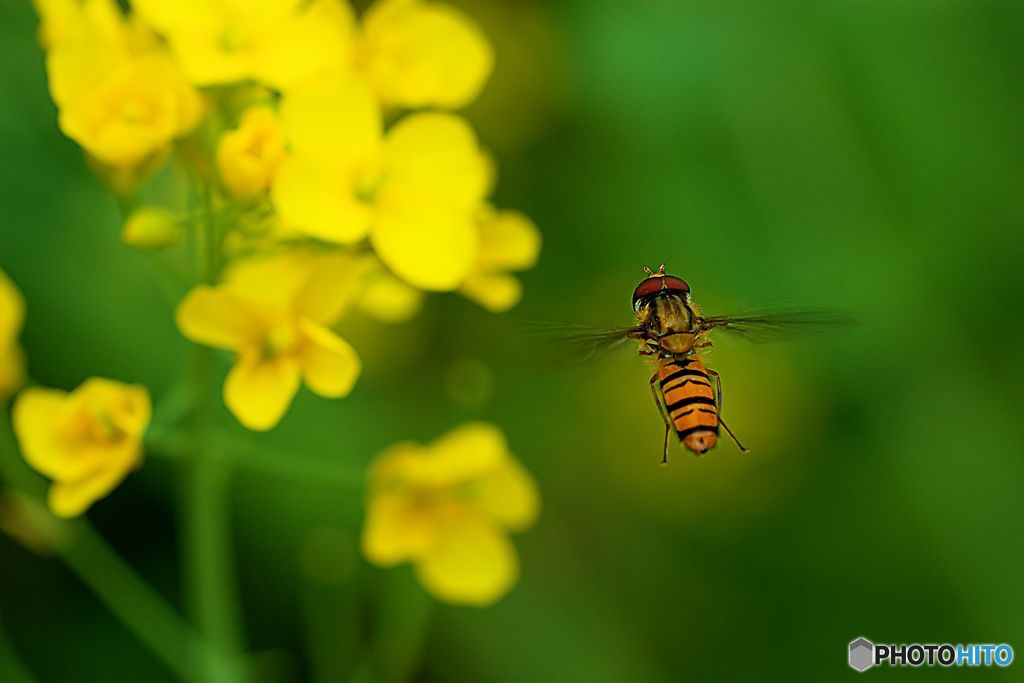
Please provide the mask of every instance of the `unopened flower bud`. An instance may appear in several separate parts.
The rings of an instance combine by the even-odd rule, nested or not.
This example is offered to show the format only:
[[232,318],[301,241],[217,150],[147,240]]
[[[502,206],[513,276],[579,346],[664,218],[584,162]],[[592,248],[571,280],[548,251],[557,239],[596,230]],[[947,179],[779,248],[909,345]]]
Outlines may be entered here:
[[180,239],[182,231],[177,218],[170,212],[165,209],[157,207],[143,207],[133,212],[124,223],[121,236],[123,242],[130,246],[141,249],[161,249],[174,245]]

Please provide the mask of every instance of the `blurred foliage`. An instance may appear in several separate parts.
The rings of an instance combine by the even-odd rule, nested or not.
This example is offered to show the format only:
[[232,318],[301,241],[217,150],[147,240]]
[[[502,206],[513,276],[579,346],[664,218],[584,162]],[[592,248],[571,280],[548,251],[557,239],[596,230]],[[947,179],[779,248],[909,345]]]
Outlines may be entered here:
[[[1024,294],[1018,261],[1024,252],[1023,5],[985,0],[743,3],[559,3],[465,1],[497,45],[495,78],[474,110],[484,143],[501,147],[499,204],[520,206],[542,227],[546,247],[539,267],[523,276],[526,294],[514,317],[616,326],[630,321],[628,295],[646,265],[668,261],[707,312],[722,313],[788,303],[863,311],[867,323],[852,332],[774,348],[718,338],[708,364],[723,373],[726,419],[753,452],[741,455],[727,442],[699,461],[680,449],[666,469],[658,467],[662,426],[646,388],[647,368],[626,352],[583,367],[555,367],[546,348],[524,343],[519,325],[497,319],[455,296],[434,297],[418,319],[395,329],[353,319],[345,335],[365,351],[365,373],[350,399],[334,404],[303,394],[269,440],[295,445],[308,457],[362,463],[402,438],[430,441],[458,420],[487,419],[502,425],[516,454],[536,474],[546,504],[539,525],[521,539],[522,583],[490,610],[429,605],[408,571],[384,572],[366,566],[355,550],[361,502],[329,486],[239,471],[231,483],[248,641],[269,680],[333,680],[370,676],[364,657],[390,662],[384,680],[521,681],[817,680],[847,675],[845,645],[859,635],[885,642],[1023,642],[1024,462],[1021,458]],[[58,135],[28,4],[0,5],[0,142],[0,263],[29,302],[23,342],[34,379],[68,389],[95,374],[146,383],[158,401],[180,372],[188,349],[144,257],[119,243],[120,215],[71,142]],[[169,674],[60,563],[0,537],[0,663],[7,681],[25,668],[41,680],[168,680]],[[154,460],[89,514],[108,541],[168,599],[179,604],[174,464]],[[879,670],[877,679],[917,680],[934,672]],[[1014,668],[986,672],[994,679],[1014,680]],[[374,630],[360,632],[370,608]],[[14,449],[6,430],[0,448]]]

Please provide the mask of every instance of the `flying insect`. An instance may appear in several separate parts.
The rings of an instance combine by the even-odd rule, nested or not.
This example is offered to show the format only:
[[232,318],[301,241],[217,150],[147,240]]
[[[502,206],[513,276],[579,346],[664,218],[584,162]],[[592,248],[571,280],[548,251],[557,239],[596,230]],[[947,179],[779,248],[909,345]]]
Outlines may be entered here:
[[579,347],[594,349],[613,346],[625,340],[637,341],[640,356],[651,358],[657,367],[649,382],[652,395],[665,425],[665,435],[662,464],[666,464],[673,431],[687,449],[701,457],[717,444],[723,428],[741,451],[747,451],[722,419],[722,386],[720,374],[707,367],[701,356],[702,351],[712,346],[708,333],[717,330],[728,331],[756,341],[768,340],[789,334],[814,331],[849,322],[849,316],[826,311],[789,311],[758,315],[704,316],[691,298],[689,284],[681,278],[667,273],[663,264],[656,273],[644,266],[647,277],[633,290],[632,303],[637,324],[623,329],[571,335],[569,339]]

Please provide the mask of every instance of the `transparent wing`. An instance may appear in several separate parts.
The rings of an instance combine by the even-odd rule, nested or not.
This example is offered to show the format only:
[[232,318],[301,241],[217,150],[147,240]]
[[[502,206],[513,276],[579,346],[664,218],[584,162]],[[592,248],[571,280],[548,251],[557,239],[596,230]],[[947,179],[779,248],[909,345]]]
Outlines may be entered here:
[[861,322],[856,315],[846,312],[810,309],[812,310],[783,310],[762,314],[726,316],[703,316],[698,319],[698,325],[701,331],[723,330],[758,343],[784,340],[802,336],[818,334],[854,325]]
[[584,361],[616,348],[631,340],[639,339],[641,335],[641,329],[637,327],[603,330],[597,330],[567,334],[562,337],[561,341],[565,348],[565,352]]
[[555,355],[562,361],[575,363],[588,361],[604,353],[621,346],[631,340],[641,338],[642,332],[640,327],[597,328],[571,324],[531,322],[529,336],[540,341],[547,347],[555,351]]

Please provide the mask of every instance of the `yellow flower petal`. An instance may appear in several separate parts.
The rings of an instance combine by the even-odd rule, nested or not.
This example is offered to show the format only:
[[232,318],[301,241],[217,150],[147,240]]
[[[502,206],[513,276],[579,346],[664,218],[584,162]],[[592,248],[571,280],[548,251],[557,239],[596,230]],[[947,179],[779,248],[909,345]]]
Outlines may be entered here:
[[58,516],[68,518],[77,516],[85,512],[94,502],[107,495],[120,484],[127,475],[141,460],[141,450],[136,446],[118,449],[110,453],[108,462],[101,468],[82,479],[66,481],[55,481],[51,486],[48,493],[48,504],[52,512]]
[[458,116],[429,113],[406,117],[388,133],[383,165],[383,178],[375,197],[378,213],[371,235],[372,243],[382,261],[395,273],[411,284],[423,289],[443,291],[454,289],[472,269],[478,253],[478,230],[474,222],[476,210],[483,198],[487,180],[487,168],[471,128]]
[[295,156],[286,160],[279,170],[272,189],[272,200],[284,223],[291,228],[310,236],[334,243],[351,244],[364,238],[368,234],[372,214],[370,208],[354,195],[354,168],[333,167],[309,158]]
[[410,208],[406,210],[392,210],[381,214],[371,233],[371,242],[381,260],[395,273],[411,284],[424,290],[447,291],[455,289],[465,278],[473,266],[477,254],[478,234],[476,227],[469,218],[449,214],[433,215]]
[[353,13],[348,3],[337,0],[312,0],[299,14],[268,33],[261,42],[253,67],[253,74],[255,78],[276,88],[286,90],[320,75],[341,72],[351,68],[350,48],[354,21]]
[[539,513],[540,501],[535,482],[527,470],[515,459],[510,458],[501,468],[485,476],[473,485],[477,504],[513,531],[523,530],[533,525]]
[[422,462],[426,454],[426,448],[418,443],[409,441],[396,444],[380,454],[374,459],[370,469],[371,484],[374,490],[385,490],[408,478],[406,474],[409,470],[418,467],[418,463]]
[[25,365],[24,354],[20,346],[15,343],[11,343],[5,348],[0,348],[0,401],[14,394],[23,384],[25,379]]
[[475,515],[460,515],[444,521],[430,547],[416,562],[417,575],[428,591],[440,599],[450,603],[483,606],[492,604],[508,592],[518,578],[519,569],[517,556],[511,541],[493,524]]
[[314,250],[299,248],[282,250],[279,246],[237,261],[228,268],[223,277],[224,285],[218,289],[239,294],[252,301],[252,306],[266,316],[273,310],[275,318],[286,317],[310,274],[315,258]]
[[80,478],[100,468],[103,452],[94,448],[80,449],[73,439],[65,438],[59,432],[61,423],[68,414],[66,407],[68,392],[43,388],[28,388],[19,394],[14,403],[12,414],[12,423],[24,458],[33,469],[48,477]]
[[324,397],[336,398],[349,395],[361,370],[361,363],[355,351],[347,342],[328,330],[308,320],[304,320],[299,324],[306,339],[299,356],[305,384],[313,391]]
[[459,288],[459,292],[465,296],[475,301],[494,313],[504,312],[515,306],[522,297],[522,286],[518,279],[509,275],[488,275],[477,272],[470,275]]
[[522,297],[522,286],[518,279],[502,272],[508,270],[523,270],[536,264],[541,244],[540,234],[535,225],[523,214],[513,211],[496,211],[487,206],[479,213],[481,244],[476,267],[459,289],[460,293],[476,301],[492,312],[504,312],[513,307]]
[[351,76],[321,78],[289,90],[282,101],[281,114],[292,148],[297,155],[353,166],[376,153],[381,143],[382,121],[379,107],[371,92],[362,82]]
[[48,50],[59,44],[65,45],[79,40],[84,29],[82,20],[80,3],[76,0],[33,0],[33,4],[40,17],[39,40],[43,47]]
[[14,284],[2,270],[0,270],[0,348],[6,348],[11,345],[20,333],[23,324],[25,312],[25,305],[24,300],[20,292]]
[[388,132],[384,154],[385,182],[380,186],[376,201],[383,207],[413,207],[431,212],[464,211],[476,211],[487,191],[490,174],[489,164],[480,149],[473,130],[465,120],[456,115],[439,113],[419,113],[405,117]]
[[178,33],[169,35],[168,41],[186,76],[195,86],[204,87],[222,85],[246,80],[251,75],[253,56],[251,50],[224,50],[219,33]]
[[225,286],[215,287],[200,285],[192,289],[178,307],[176,313],[176,322],[181,333],[194,342],[231,350],[236,350],[248,344],[258,343],[265,328],[264,317],[258,306],[240,292]]
[[369,561],[380,566],[389,566],[412,559],[425,552],[432,542],[437,525],[435,516],[416,506],[405,495],[384,493],[373,497],[369,502],[361,542],[363,552]]
[[266,431],[276,426],[286,412],[299,388],[300,380],[300,371],[297,363],[290,357],[265,359],[257,353],[247,353],[239,356],[227,376],[224,387],[224,400],[229,409],[244,426],[255,431]]
[[385,487],[398,483],[434,489],[455,486],[470,482],[500,470],[508,460],[507,446],[503,434],[495,426],[485,423],[467,423],[452,430],[426,447],[418,446],[413,448],[406,442],[383,453],[375,459],[371,473],[374,484]]
[[484,270],[524,270],[532,267],[536,264],[541,246],[541,236],[535,224],[525,215],[516,211],[504,210],[491,213],[481,222],[481,241],[480,264]]
[[329,326],[334,324],[355,302],[362,288],[365,277],[370,265],[366,259],[340,251],[336,252],[319,253],[314,256],[303,284],[294,300],[294,307],[298,314],[322,325]]
[[423,464],[425,477],[424,481],[432,485],[451,485],[469,481],[493,472],[504,466],[508,458],[507,443],[501,431],[493,425],[481,422],[473,422],[457,427],[429,445],[426,458]]
[[170,2],[163,0],[131,0],[132,9],[138,14],[155,30],[162,33],[214,33],[218,27],[218,5],[225,4],[214,0],[177,0]]
[[461,11],[448,5],[410,0],[384,0],[378,2],[366,13],[359,50],[359,60],[364,72],[385,104],[416,108],[435,106],[454,108],[461,107],[475,99],[493,68],[493,50],[479,27]]

